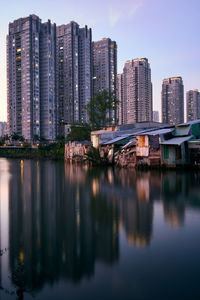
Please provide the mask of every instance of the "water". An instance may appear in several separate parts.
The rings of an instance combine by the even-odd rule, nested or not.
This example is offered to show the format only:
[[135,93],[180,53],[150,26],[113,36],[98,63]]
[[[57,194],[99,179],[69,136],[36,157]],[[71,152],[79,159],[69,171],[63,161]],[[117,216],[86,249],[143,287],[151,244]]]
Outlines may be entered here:
[[96,169],[90,170],[85,167],[71,166],[61,162],[45,161],[0,159],[0,248],[5,250],[1,253],[0,268],[0,299],[57,299],[116,299],[200,299],[200,173],[171,171],[167,172],[138,172],[134,170],[112,169]]

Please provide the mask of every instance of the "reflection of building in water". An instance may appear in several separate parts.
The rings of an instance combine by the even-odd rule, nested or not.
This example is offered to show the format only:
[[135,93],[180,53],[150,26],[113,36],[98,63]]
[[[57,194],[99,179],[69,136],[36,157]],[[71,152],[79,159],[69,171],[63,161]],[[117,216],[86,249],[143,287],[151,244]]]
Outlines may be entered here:
[[162,178],[162,187],[163,203],[164,215],[166,223],[170,224],[174,227],[178,227],[184,224],[185,210],[186,193],[187,185],[187,179],[181,173],[180,176],[175,172],[170,172],[172,173],[167,172],[169,173],[163,175]]
[[65,166],[65,180],[67,184],[85,184],[86,179],[87,175],[88,167],[87,165],[83,165],[80,169],[80,166],[78,165],[73,164],[69,163],[70,164],[66,163]]
[[122,168],[116,168],[115,171],[116,177],[115,184],[119,183],[120,185],[120,186],[128,188],[127,187],[135,188],[136,176],[136,170],[134,169],[127,169],[129,170]]
[[91,199],[91,210],[93,225],[95,232],[95,253],[97,258],[103,261],[111,263],[118,259],[118,211],[117,207],[116,202],[111,202],[100,194],[98,195],[94,194],[94,195]]
[[[115,204],[108,201],[108,199],[99,195],[100,189],[100,180],[106,176],[102,170],[89,170],[85,169],[81,166],[75,166],[76,173],[79,174],[77,177],[73,176],[70,189],[72,188],[72,184],[77,187],[77,183],[81,187],[80,190],[81,204],[85,203],[87,198],[88,210],[87,214],[82,210],[82,214],[85,219],[86,225],[90,220],[91,224],[90,229],[92,236],[92,246],[94,247],[93,251],[94,251],[93,255],[95,258],[108,263],[111,263],[118,259],[118,235],[117,212],[117,208]],[[69,177],[72,179],[71,175],[72,170],[71,170],[69,165],[65,165],[65,175],[66,181]],[[83,229],[81,225],[80,228],[81,232],[83,232]],[[86,193],[89,193],[87,197],[86,199]],[[87,234],[85,234],[85,239],[87,238]],[[71,167],[74,169],[74,166]]]
[[109,172],[106,180],[106,177],[104,177],[104,181],[101,182],[100,187],[100,193],[102,197],[109,199],[109,202],[113,204],[115,203],[119,208],[119,217],[118,215],[119,223],[119,229],[124,228],[126,233],[128,243],[138,246],[144,246],[150,244],[152,235],[153,209],[153,203],[150,197],[150,179],[151,181],[150,173],[146,173],[140,174],[134,170],[114,169],[113,184],[110,184],[109,176]]
[[170,224],[171,225],[176,228],[177,227],[184,224],[184,216],[185,208],[183,203],[183,205],[175,203],[172,202],[172,203],[166,201],[165,203],[164,201],[164,214],[166,223]]
[[[10,227],[10,265],[12,277],[12,281],[21,288],[24,287],[29,290],[36,290],[42,287],[45,282],[53,283],[60,278],[64,278],[69,279],[75,282],[79,280],[84,276],[89,277],[93,275],[95,260],[99,260],[110,263],[118,259],[118,235],[117,210],[115,205],[108,206],[108,201],[99,198],[98,188],[94,191],[93,183],[95,179],[93,176],[89,177],[85,171],[80,169],[71,167],[67,168],[61,163],[50,162],[22,161],[15,160],[10,166],[10,173],[14,174],[10,180],[9,199]],[[98,187],[98,181],[96,178],[96,183]]]
[[146,202],[151,200],[152,201],[158,200],[160,199],[162,183],[161,182],[161,178],[160,174],[156,169],[156,173],[155,171],[150,171],[144,172],[146,171],[139,172],[138,170],[136,181],[136,183],[137,197],[139,201],[143,201]]
[[92,193],[95,197],[98,193],[99,195],[100,189],[100,184],[98,179],[96,178],[94,178],[92,182]]
[[[138,246],[145,246],[151,243],[152,238],[153,208],[153,201],[162,199],[166,221],[174,225],[184,223],[184,215],[185,203],[194,204],[188,200],[189,186],[194,190],[195,199],[199,198],[197,186],[200,182],[200,177],[178,175],[174,173],[137,172],[136,170],[104,169],[87,169],[77,166],[67,165],[57,162],[26,160],[15,160],[10,162],[10,171],[12,175],[9,186],[9,236],[10,240],[9,249],[10,260],[9,261],[13,283],[18,287],[37,291],[47,282],[52,284],[60,279],[64,279],[77,282],[84,277],[90,277],[94,275],[95,262],[99,261],[111,264],[119,259],[119,230],[125,229],[128,243]],[[194,205],[198,205],[196,200]]]
[[148,177],[142,177],[137,179],[137,196],[140,201],[144,201],[145,202],[149,201],[150,192],[149,179]]
[[147,202],[139,201],[138,199],[134,198],[126,198],[128,199],[123,199],[121,203],[121,215],[123,222],[124,227],[126,232],[128,243],[135,245],[138,247],[143,246],[145,246],[151,243],[152,233],[153,210],[153,205],[151,202]]

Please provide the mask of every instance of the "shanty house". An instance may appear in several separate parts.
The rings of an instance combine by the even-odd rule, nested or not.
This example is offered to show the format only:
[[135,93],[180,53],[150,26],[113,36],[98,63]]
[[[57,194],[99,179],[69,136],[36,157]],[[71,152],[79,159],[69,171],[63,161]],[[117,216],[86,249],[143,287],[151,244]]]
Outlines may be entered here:
[[171,138],[172,137],[172,133],[174,130],[174,128],[162,128],[164,129],[160,129],[152,130],[142,133],[136,135],[136,165],[160,166],[161,160],[161,156],[160,143],[165,141]]
[[200,139],[190,139],[188,143],[188,147],[190,155],[190,161],[191,165],[196,167],[200,167]]
[[[165,141],[161,142],[161,165],[164,166],[171,167],[182,166],[187,165],[191,163],[191,153],[190,149],[192,146],[191,142],[190,141],[198,139],[200,136],[200,120],[195,120],[197,121],[192,121],[187,123],[181,124],[176,126],[172,138]],[[188,144],[191,144],[190,148]]]

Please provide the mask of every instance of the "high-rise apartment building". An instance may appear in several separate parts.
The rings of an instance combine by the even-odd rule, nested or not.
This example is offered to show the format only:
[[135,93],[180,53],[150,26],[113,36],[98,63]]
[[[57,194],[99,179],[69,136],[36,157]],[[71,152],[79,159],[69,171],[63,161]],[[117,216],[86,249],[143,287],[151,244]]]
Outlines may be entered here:
[[91,99],[92,93],[92,31],[85,26],[84,28],[80,28],[78,24],[74,22],[70,22],[68,25],[62,25],[57,27],[57,88],[58,110],[58,118],[59,134],[63,134],[63,126],[66,124],[70,124],[74,122],[88,122],[87,105]]
[[37,16],[32,15],[26,18],[19,19],[9,24],[9,33],[7,37],[7,59],[8,101],[7,105],[8,119],[8,134],[10,135],[15,132],[20,135],[23,135],[25,138],[30,139],[35,135],[40,135],[40,97],[39,74],[39,36],[41,21]]
[[153,121],[155,122],[159,122],[159,111],[153,111]]
[[139,59],[134,59],[125,63],[123,71],[123,84],[122,88],[123,90],[122,94],[123,94],[121,102],[121,106],[122,116],[122,120],[123,124],[128,124],[140,122],[146,122],[152,121],[152,93],[151,72],[150,65],[147,58],[143,58]]
[[123,88],[123,74],[118,74],[117,77],[117,92],[118,108],[118,116],[117,114],[118,124],[120,125],[124,124],[124,109],[125,109],[124,105]]
[[[107,92],[116,96],[117,80],[117,45],[115,41],[113,41],[109,38],[105,38],[101,40],[93,43],[93,95],[105,90],[109,91]],[[109,111],[107,116],[110,121],[109,124],[116,124],[117,120],[117,107],[113,105],[113,108]]]
[[191,90],[186,93],[186,98],[187,116],[187,121],[191,121],[195,120],[200,119],[200,91],[198,90]]
[[8,135],[15,133],[23,136],[28,140],[32,140],[35,135],[49,139],[55,139],[56,135],[56,125],[55,121],[56,109],[55,86],[55,25],[51,25],[50,20],[48,23],[42,24],[41,20],[35,14],[28,17],[19,19],[9,24],[9,32],[7,38],[7,88],[8,100],[7,104],[8,124]]
[[5,136],[7,133],[7,123],[5,122],[0,122],[0,137]]
[[48,22],[41,25],[40,38],[40,133],[41,137],[49,140],[55,139],[57,135],[57,112],[56,89],[56,24],[52,24],[49,20]]
[[162,121],[163,123],[172,124],[176,124],[183,123],[184,121],[184,90],[183,81],[181,77],[172,77],[163,80],[162,89]]

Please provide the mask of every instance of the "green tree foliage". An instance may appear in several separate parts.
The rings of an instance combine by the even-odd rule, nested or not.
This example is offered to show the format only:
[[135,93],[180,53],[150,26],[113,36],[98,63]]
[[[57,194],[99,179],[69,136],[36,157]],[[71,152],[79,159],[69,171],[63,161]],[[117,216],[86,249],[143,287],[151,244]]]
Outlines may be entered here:
[[92,129],[97,130],[105,127],[111,124],[112,119],[108,117],[109,113],[109,112],[114,111],[115,119],[116,121],[117,102],[118,102],[114,94],[110,93],[109,94],[106,90],[102,90],[104,91],[100,92],[93,97],[87,107],[90,123],[92,127]]
[[34,135],[33,140],[35,142],[41,141],[40,140],[40,139],[39,135]]
[[21,136],[14,132],[11,136],[12,140],[15,141],[19,141],[24,142],[24,140],[25,140],[23,136]]
[[91,128],[89,124],[85,123],[75,123],[71,125],[71,131],[68,135],[67,137],[67,141],[83,141],[90,140],[90,136]]
[[5,135],[0,137],[0,146],[1,146],[6,143],[7,140],[8,142],[9,138],[7,134]]
[[104,157],[101,157],[99,149],[92,147],[91,147],[89,151],[85,154],[86,158],[86,161],[88,161],[94,165],[105,165],[103,164],[107,165],[108,161],[107,156],[107,154],[104,154]]

